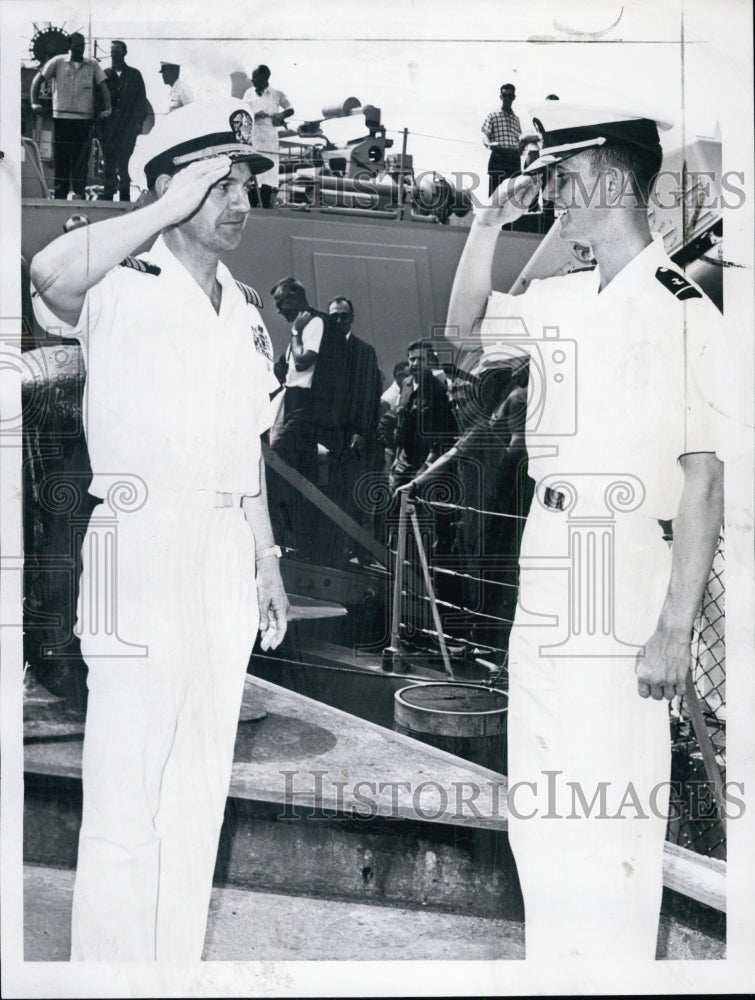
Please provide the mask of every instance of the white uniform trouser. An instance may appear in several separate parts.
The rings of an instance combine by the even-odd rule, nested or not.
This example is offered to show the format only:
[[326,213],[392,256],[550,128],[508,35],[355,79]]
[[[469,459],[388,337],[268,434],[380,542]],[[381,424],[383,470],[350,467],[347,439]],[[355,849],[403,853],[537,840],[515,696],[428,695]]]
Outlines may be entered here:
[[[563,640],[568,632],[569,577],[563,569],[522,571],[521,603],[529,611],[557,613],[560,628],[514,626],[510,649],[510,684],[508,722],[509,832],[525,904],[526,958],[548,960],[569,958],[654,960],[662,889],[662,864],[670,772],[668,704],[638,697],[633,657],[554,657],[539,648]],[[657,529],[657,540],[634,551],[636,575],[617,579],[614,594],[621,610],[616,617],[617,637],[641,644],[652,634],[668,572],[668,553]],[[528,555],[561,554],[564,550],[566,515],[533,508],[525,533],[523,567]],[[622,569],[622,552],[617,553],[618,574]]]
[[147,646],[147,656],[101,656],[102,644],[91,625],[104,582],[96,577],[92,524],[85,539],[79,610],[83,655],[87,662],[89,694],[82,766],[83,811],[72,919],[72,960],[197,960],[201,958],[218,841],[228,791],[238,717],[247,665],[258,626],[253,535],[239,507],[214,508],[214,494],[181,495],[149,500],[144,508],[119,517],[116,554],[117,630],[122,640]]

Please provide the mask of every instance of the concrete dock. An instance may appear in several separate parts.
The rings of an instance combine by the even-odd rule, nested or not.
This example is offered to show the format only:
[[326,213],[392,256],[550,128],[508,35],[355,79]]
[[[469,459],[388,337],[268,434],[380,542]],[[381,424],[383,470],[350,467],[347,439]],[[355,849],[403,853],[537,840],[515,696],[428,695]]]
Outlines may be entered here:
[[[524,958],[523,906],[506,834],[506,778],[501,774],[250,675],[247,680],[225,822],[221,836],[205,950],[206,960],[496,960]],[[83,721],[53,700],[28,713],[25,728],[25,953],[27,961],[66,961],[69,946],[71,897],[80,817],[80,767]],[[725,953],[725,920],[711,905],[689,909],[693,901],[667,890],[657,952],[659,958],[722,958]],[[705,866],[696,898],[715,898],[719,871]],[[689,863],[673,856],[676,866]]]
[[[245,889],[216,887],[213,891],[203,958],[208,961],[449,960],[524,959],[523,924],[515,921],[464,916],[431,910],[419,910],[260,892]],[[24,872],[25,910],[25,961],[68,961],[70,945],[70,913],[74,873],[66,869],[26,866]]]

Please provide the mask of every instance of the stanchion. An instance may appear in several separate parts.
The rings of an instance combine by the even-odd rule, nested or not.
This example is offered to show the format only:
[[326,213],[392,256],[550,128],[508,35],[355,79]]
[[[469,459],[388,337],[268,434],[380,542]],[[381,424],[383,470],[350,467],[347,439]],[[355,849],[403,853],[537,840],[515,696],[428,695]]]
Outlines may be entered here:
[[398,534],[394,566],[394,580],[391,629],[391,645],[383,651],[382,664],[383,671],[394,672],[402,667],[403,653],[403,644],[400,637],[401,613],[401,600],[403,585],[403,573],[407,526],[407,516],[409,500],[407,493],[402,491],[400,499]]
[[415,508],[412,505],[410,513],[412,525],[425,584],[430,602],[433,619],[437,633],[445,670],[450,678],[454,677],[435,596],[426,555],[422,541],[419,525]]

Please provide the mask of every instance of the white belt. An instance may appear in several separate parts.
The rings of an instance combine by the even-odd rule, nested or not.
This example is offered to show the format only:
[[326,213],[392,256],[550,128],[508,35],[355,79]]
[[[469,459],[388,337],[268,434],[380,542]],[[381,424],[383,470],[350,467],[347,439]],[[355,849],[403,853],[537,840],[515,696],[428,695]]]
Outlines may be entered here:
[[[251,493],[223,492],[205,489],[193,490],[176,490],[157,487],[150,489],[145,499],[148,506],[150,502],[159,506],[167,504],[198,504],[205,507],[222,508],[240,507],[244,496],[251,495]],[[105,503],[106,499],[93,493],[90,495],[100,503]],[[143,500],[138,506],[134,505],[134,511],[145,505]]]
[[220,508],[241,506],[243,494],[236,493],[216,492],[214,506]]

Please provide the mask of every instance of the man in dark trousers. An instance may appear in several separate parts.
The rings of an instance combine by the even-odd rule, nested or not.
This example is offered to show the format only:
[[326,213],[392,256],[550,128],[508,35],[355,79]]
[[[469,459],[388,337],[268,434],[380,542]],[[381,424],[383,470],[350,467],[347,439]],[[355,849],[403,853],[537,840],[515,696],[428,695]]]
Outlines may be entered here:
[[318,367],[325,326],[325,316],[309,304],[305,287],[295,277],[287,277],[279,281],[271,290],[277,311],[290,323],[290,343],[281,361],[285,366],[285,388],[282,405],[270,436],[271,447],[291,466],[312,481],[317,479],[317,450],[310,405],[312,384]]
[[[270,447],[287,464],[311,482],[318,483],[317,419],[313,409],[316,385],[321,386],[317,399],[324,404],[317,409],[333,413],[332,372],[344,364],[342,353],[334,349],[334,336],[327,316],[309,304],[306,289],[295,277],[289,276],[278,281],[271,291],[277,311],[290,325],[290,343],[275,369],[285,381],[283,398],[270,434]],[[297,490],[279,477],[272,476],[271,515],[281,540],[303,554],[310,551],[316,532],[312,531],[311,511]],[[343,336],[339,333],[334,335],[340,348],[343,344]]]
[[489,195],[505,179],[518,172],[520,166],[519,143],[522,132],[520,120],[513,110],[513,105],[516,95],[514,84],[506,83],[500,87],[501,110],[492,112],[486,117],[481,128],[484,143],[491,151],[488,165],[489,181]]
[[114,40],[111,44],[111,67],[105,70],[106,84],[111,98],[112,114],[102,127],[102,145],[104,161],[104,183],[103,200],[112,200],[117,189],[120,201],[130,201],[130,180],[128,165],[148,110],[144,81],[140,72],[126,63],[127,46],[122,40]]
[[111,103],[102,68],[96,60],[84,58],[85,37],[76,31],[69,36],[69,55],[58,55],[48,60],[34,78],[30,90],[31,109],[36,114],[41,114],[43,110],[39,100],[40,89],[44,81],[51,82],[54,131],[54,193],[56,199],[66,200],[71,187],[76,197],[84,200],[90,153],[92,127],[95,116],[94,91],[99,87],[104,109],[97,115],[99,121],[111,115]]
[[330,324],[346,343],[342,347],[345,363],[340,373],[340,392],[333,397],[331,409],[339,411],[340,440],[338,449],[331,449],[329,471],[331,496],[354,520],[361,521],[364,510],[357,498],[357,486],[359,478],[377,464],[375,460],[376,433],[380,398],[381,378],[376,352],[372,346],[352,333],[354,310],[352,302],[344,296],[337,296],[329,302],[328,313]]
[[376,429],[380,396],[381,378],[376,352],[372,346],[352,333],[354,318],[353,304],[347,297],[339,296],[329,302],[328,313],[332,327],[343,337],[346,346],[344,350],[345,364],[341,379],[342,393],[334,402],[340,411],[342,434],[341,450],[362,453],[373,444]]

